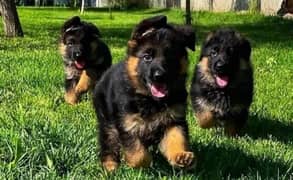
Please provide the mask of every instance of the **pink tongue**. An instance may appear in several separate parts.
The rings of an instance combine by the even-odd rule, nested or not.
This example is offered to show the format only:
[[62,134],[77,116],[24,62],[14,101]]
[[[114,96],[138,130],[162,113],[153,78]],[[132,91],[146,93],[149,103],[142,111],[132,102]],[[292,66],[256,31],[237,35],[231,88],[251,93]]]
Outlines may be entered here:
[[80,61],[76,60],[75,62],[74,60],[75,66],[79,69],[83,69],[85,65],[85,62],[84,61]]
[[216,76],[216,82],[219,87],[222,88],[226,87],[228,83],[229,77],[227,76]]
[[151,92],[154,97],[161,98],[166,96],[168,92],[165,84],[152,84],[151,87]]

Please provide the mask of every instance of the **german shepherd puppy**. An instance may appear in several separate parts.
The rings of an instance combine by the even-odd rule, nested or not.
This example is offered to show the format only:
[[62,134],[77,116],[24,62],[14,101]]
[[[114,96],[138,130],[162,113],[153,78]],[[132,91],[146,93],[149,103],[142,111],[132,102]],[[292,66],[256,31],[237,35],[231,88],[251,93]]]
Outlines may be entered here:
[[250,60],[251,48],[249,41],[236,32],[230,29],[220,29],[210,33],[203,44],[199,62],[198,63],[195,70],[190,92],[193,108],[200,127],[205,128],[209,128],[213,126],[223,126],[227,135],[233,136],[239,133],[247,121],[249,110],[253,95],[253,73]]
[[79,16],[75,16],[65,22],[61,29],[61,37],[59,45],[59,49],[61,54],[63,58],[65,71],[65,101],[70,104],[76,104],[79,100],[81,94],[87,92],[91,88],[93,88],[97,80],[99,79],[103,72],[111,66],[112,60],[109,48],[100,38],[101,36],[99,31],[97,27],[91,23],[88,23],[80,20]]
[[151,155],[148,151],[149,145],[159,145],[159,149],[169,162],[172,165],[176,167],[188,167],[192,165],[194,161],[194,153],[189,151],[188,142],[188,132],[187,123],[185,119],[187,91],[185,87],[187,72],[187,48],[195,50],[195,34],[193,28],[186,26],[178,26],[167,24],[167,16],[156,16],[142,21],[136,26],[128,43],[127,56],[125,60],[113,66],[104,74],[94,90],[94,105],[98,119],[100,151],[100,157],[103,167],[109,171],[115,170],[118,166],[120,161],[120,151],[123,150],[125,162],[132,167],[146,167],[150,165],[151,161]]

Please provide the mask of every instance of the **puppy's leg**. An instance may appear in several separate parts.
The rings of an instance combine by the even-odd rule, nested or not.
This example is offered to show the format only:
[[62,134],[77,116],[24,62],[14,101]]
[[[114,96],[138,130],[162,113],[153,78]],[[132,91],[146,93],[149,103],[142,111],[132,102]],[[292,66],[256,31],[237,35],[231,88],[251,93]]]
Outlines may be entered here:
[[115,125],[110,125],[102,123],[100,123],[99,126],[100,132],[99,139],[101,151],[100,152],[100,157],[102,165],[107,171],[113,171],[118,168],[120,161],[120,147],[119,134],[117,130],[114,126]]
[[92,78],[90,77],[88,72],[85,70],[83,70],[80,76],[80,78],[76,86],[75,91],[77,95],[78,96],[79,96],[83,93],[87,92],[91,86],[92,82]]
[[240,112],[236,113],[232,115],[233,117],[232,121],[227,122],[224,127],[224,129],[225,135],[233,137],[234,136],[240,135],[240,132],[246,124],[246,122],[248,118],[248,109],[244,109]]
[[215,121],[213,117],[213,113],[210,111],[203,111],[201,112],[197,112],[195,115],[198,121],[198,123],[200,127],[205,129],[206,128],[210,128],[214,126],[215,126]]
[[150,153],[149,153],[147,149],[141,142],[138,138],[132,137],[128,137],[128,138],[123,140],[124,142],[124,148],[125,160],[127,164],[131,167],[137,168],[142,167],[149,167],[152,161],[152,157]]
[[79,98],[76,93],[75,90],[76,85],[78,81],[79,80],[75,78],[73,79],[65,79],[65,93],[64,97],[66,102],[72,105],[76,104],[78,102]]
[[237,135],[238,134],[238,130],[236,129],[236,125],[233,123],[227,123],[224,127],[224,131],[225,135],[230,136],[228,137],[233,137]]
[[186,133],[181,126],[173,126],[166,129],[164,136],[159,145],[159,147],[162,153],[167,159],[172,166],[179,167],[190,167],[195,161],[194,155],[193,152],[188,151],[188,144],[187,140]]

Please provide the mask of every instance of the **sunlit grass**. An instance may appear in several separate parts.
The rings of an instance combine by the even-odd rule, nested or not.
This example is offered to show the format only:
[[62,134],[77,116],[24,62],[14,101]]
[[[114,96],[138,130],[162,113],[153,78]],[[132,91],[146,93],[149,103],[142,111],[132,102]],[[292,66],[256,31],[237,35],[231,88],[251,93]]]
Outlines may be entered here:
[[[0,28],[0,179],[20,179],[24,178],[57,179],[63,178],[74,179],[179,179],[224,179],[233,178],[256,179],[293,179],[293,153],[293,60],[293,21],[285,20],[275,17],[266,17],[255,14],[216,13],[202,12],[193,13],[193,23],[197,33],[197,52],[190,52],[190,77],[199,55],[200,45],[208,32],[222,26],[231,27],[239,31],[249,38],[253,46],[252,61],[254,65],[255,87],[255,95],[245,136],[234,139],[225,137],[220,130],[203,130],[198,127],[193,117],[190,106],[187,117],[189,123],[191,146],[198,159],[198,165],[195,170],[186,172],[172,169],[160,155],[156,153],[152,167],[145,169],[132,169],[122,164],[118,171],[113,174],[108,174],[102,170],[96,156],[96,143],[95,118],[90,95],[84,98],[83,102],[76,106],[70,106],[64,103],[63,96],[63,67],[57,45],[61,25],[68,18],[74,15],[79,15],[78,11],[59,8],[18,8],[19,13],[25,36],[24,38],[6,39],[3,35],[3,27]],[[169,10],[151,9],[125,12],[119,11],[113,11],[114,20],[109,19],[108,11],[95,10],[87,11],[81,18],[96,24],[100,29],[104,40],[110,47],[115,63],[121,61],[125,56],[127,41],[135,24],[143,18],[159,14],[166,14],[171,22],[184,23],[184,12],[180,10]]]

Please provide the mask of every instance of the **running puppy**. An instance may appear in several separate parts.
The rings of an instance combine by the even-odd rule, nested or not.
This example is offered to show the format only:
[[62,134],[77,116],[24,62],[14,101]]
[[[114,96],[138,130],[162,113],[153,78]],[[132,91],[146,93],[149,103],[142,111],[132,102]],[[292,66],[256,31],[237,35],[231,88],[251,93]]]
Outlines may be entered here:
[[193,108],[200,127],[205,128],[209,128],[215,126],[223,126],[227,135],[233,136],[239,133],[247,121],[249,110],[253,95],[253,73],[250,60],[251,48],[249,41],[247,40],[238,33],[230,29],[220,29],[210,33],[203,44],[199,62],[198,63],[195,70],[190,92]]
[[158,145],[161,152],[173,167],[190,167],[194,161],[194,154],[190,150],[188,144],[188,132],[187,123],[185,119],[187,91],[185,87],[187,72],[187,48],[195,50],[195,34],[193,28],[186,26],[178,26],[167,24],[167,16],[156,16],[142,21],[136,26],[128,43],[127,56],[125,60],[111,67],[103,76],[95,88],[94,93],[94,105],[98,120],[100,152],[100,159],[104,168],[109,171],[115,170],[118,166],[120,161],[120,152],[123,152],[126,163],[132,167],[148,167],[152,161],[152,157],[147,148],[152,145]]
[[61,29],[61,37],[59,45],[59,49],[64,61],[65,77],[65,101],[70,104],[76,104],[79,100],[81,94],[87,92],[91,88],[93,88],[96,82],[100,77],[104,71],[110,67],[112,60],[109,48],[100,38],[100,33],[97,27],[91,23],[88,23],[80,20],[79,16],[75,16],[65,22]]

